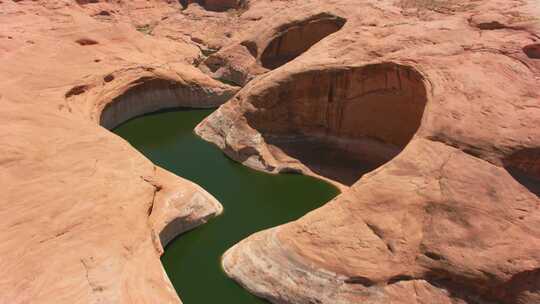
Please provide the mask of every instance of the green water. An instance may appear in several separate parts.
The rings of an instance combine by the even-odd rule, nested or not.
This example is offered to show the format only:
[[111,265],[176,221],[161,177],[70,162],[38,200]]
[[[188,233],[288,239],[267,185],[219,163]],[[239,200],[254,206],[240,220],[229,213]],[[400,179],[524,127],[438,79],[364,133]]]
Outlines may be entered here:
[[180,236],[168,245],[162,258],[162,263],[175,288],[185,304],[205,304],[224,303],[228,304],[261,303],[266,302],[251,295],[226,276],[221,268],[220,259],[225,251],[244,238],[257,231],[276,226],[298,218],[328,201],[338,194],[338,190],[329,184],[313,178],[299,175],[269,175],[252,170],[230,160],[216,147],[202,140],[193,133],[193,129],[201,120],[212,112],[211,110],[194,110],[179,109],[146,115],[129,121],[117,128],[114,132],[128,141],[156,164],[202,186],[219,200],[224,207],[224,213],[210,222]]

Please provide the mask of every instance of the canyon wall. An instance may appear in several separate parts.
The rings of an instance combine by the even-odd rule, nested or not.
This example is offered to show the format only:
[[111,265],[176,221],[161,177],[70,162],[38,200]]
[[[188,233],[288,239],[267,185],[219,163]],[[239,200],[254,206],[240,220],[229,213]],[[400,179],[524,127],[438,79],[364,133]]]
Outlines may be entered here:
[[345,24],[346,20],[335,16],[322,14],[306,20],[285,25],[282,25],[277,34],[265,48],[261,55],[260,59],[262,66],[268,69],[274,69],[294,59],[306,51],[312,46],[327,36],[338,31]]
[[204,87],[197,83],[183,83],[173,79],[163,79],[147,77],[143,77],[129,84],[129,88],[120,95],[107,103],[100,116],[100,124],[108,129],[112,129],[127,120],[144,114],[170,108],[186,107],[205,108],[210,108],[219,106],[226,100],[230,98],[236,90],[225,86],[219,86],[219,84],[215,87],[208,86]]

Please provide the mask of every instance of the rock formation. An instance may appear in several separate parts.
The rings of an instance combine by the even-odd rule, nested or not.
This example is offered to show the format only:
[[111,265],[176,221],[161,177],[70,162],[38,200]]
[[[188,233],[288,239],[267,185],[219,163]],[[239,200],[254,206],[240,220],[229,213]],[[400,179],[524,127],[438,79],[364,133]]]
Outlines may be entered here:
[[150,36],[131,20],[158,20],[168,13],[178,13],[180,4],[170,4],[160,1],[129,1],[122,4],[92,1],[1,1],[0,6],[0,97],[2,127],[0,131],[0,181],[4,186],[0,200],[0,303],[179,303],[179,298],[164,272],[159,258],[163,246],[175,236],[203,222],[222,211],[221,205],[200,187],[156,167],[126,142],[98,125],[112,127],[131,117],[161,108],[184,105],[205,107],[219,105],[232,96],[237,89],[211,79],[192,66],[202,55],[196,45]]
[[[343,28],[312,47],[296,59],[260,77],[257,70],[244,69],[243,79],[251,80],[235,97],[198,126],[197,133],[222,148],[227,154],[253,168],[270,172],[300,172],[322,177],[341,184],[344,193],[330,203],[295,222],[253,235],[227,252],[222,260],[226,272],[250,291],[275,303],[535,303],[540,301],[540,250],[539,173],[540,121],[539,64],[535,51],[539,39],[538,16],[532,3],[491,1],[378,1],[366,1],[360,9],[357,3],[341,3],[333,14],[347,20]],[[232,71],[244,62],[235,51],[242,43],[214,54],[224,59],[220,66]]]
[[508,303],[531,304],[540,302],[540,205],[538,182],[540,178],[540,27],[540,5],[534,0],[425,1],[421,0],[309,0],[193,1],[145,0],[123,1],[86,0],[22,1],[0,0],[0,150],[0,183],[5,187],[0,202],[0,303],[180,303],[158,260],[164,245],[177,235],[223,211],[218,202],[200,187],[158,168],[124,141],[107,130],[130,118],[159,109],[181,106],[210,107],[229,101],[196,128],[199,135],[219,146],[231,157],[255,169],[270,172],[297,172],[321,177],[339,186],[344,193],[323,207],[294,222],[253,235],[226,252],[222,262],[227,273],[253,293],[277,303]]

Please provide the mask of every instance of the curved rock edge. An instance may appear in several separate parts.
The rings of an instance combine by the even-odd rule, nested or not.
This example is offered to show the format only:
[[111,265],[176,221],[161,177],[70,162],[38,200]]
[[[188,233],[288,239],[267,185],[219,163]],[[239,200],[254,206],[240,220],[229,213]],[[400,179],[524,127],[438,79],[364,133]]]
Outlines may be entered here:
[[[186,74],[179,74],[167,69],[156,67],[142,67],[127,71],[118,71],[105,76],[114,79],[103,84],[115,86],[111,91],[101,91],[96,101],[89,103],[95,105],[90,114],[91,120],[98,121],[104,128],[111,129],[129,120],[143,115],[161,110],[180,107],[191,108],[212,108],[221,105],[235,93],[237,89],[202,75],[195,78],[190,77]],[[200,186],[195,183],[174,174],[154,164],[154,174],[149,176],[140,176],[142,180],[153,187],[153,198],[148,210],[148,220],[152,242],[158,257],[162,255],[167,245],[182,234],[208,222],[212,218],[218,216],[223,212],[223,207],[217,199]],[[163,276],[167,281],[166,289],[171,293],[177,294],[162,265]],[[95,88],[101,86],[97,84],[85,86],[83,94],[92,96]],[[65,96],[71,103],[75,103],[71,89]],[[107,115],[112,111],[114,115]]]

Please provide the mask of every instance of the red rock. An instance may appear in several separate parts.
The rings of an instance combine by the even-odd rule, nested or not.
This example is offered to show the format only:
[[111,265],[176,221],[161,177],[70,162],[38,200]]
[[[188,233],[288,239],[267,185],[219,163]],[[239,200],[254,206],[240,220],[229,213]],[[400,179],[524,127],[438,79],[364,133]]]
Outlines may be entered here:
[[[195,104],[199,106],[219,105],[230,97],[236,89],[211,79],[192,66],[201,53],[195,45],[155,37],[139,32],[129,19],[148,20],[154,16],[158,19],[168,12],[179,11],[179,4],[145,0],[119,3],[88,3],[81,7],[73,1],[3,1],[0,5],[0,112],[0,181],[4,190],[0,196],[0,303],[179,303],[179,298],[167,277],[159,259],[163,246],[174,236],[201,223],[222,211],[221,205],[202,188],[158,168],[123,140],[99,126],[101,111],[112,101],[127,100],[133,91],[142,86],[158,83],[157,91],[149,87],[146,103],[126,107],[130,112],[107,116],[111,126],[123,119],[156,108],[156,98],[170,97],[168,103],[158,107]],[[95,10],[115,10],[116,23],[92,17]],[[158,85],[169,84],[169,90]],[[183,97],[174,101],[171,96]]]
[[[534,58],[534,46],[528,46],[539,32],[532,4],[512,7],[511,15],[507,2],[481,1],[422,6],[422,2],[402,1],[404,12],[389,2],[371,3],[360,10],[342,3],[339,16],[347,20],[345,26],[284,66],[258,77],[254,75],[244,89],[198,126],[197,133],[220,147],[230,156],[253,168],[270,172],[296,171],[322,177],[339,183],[343,193],[325,206],[292,223],[255,234],[230,249],[223,258],[224,271],[250,291],[275,303],[477,303],[535,303],[539,301],[538,284],[540,277],[539,184],[540,111],[538,94],[540,61]],[[370,163],[368,170],[361,170],[354,163]],[[242,61],[234,59],[224,64],[230,66]],[[374,167],[378,168],[353,182]]]
[[540,219],[538,195],[540,128],[538,43],[540,4],[534,0],[430,1],[405,0],[273,1],[198,1],[182,10],[178,1],[0,1],[0,147],[0,183],[5,186],[0,201],[0,303],[179,303],[179,299],[166,276],[158,258],[169,239],[221,212],[220,204],[201,188],[157,167],[121,139],[105,130],[135,115],[171,106],[215,107],[236,95],[196,128],[198,133],[247,166],[271,172],[298,172],[319,176],[339,186],[343,193],[323,207],[294,222],[253,235],[227,251],[222,262],[227,273],[252,292],[278,303],[457,303],[493,302],[529,304],[539,303]]

